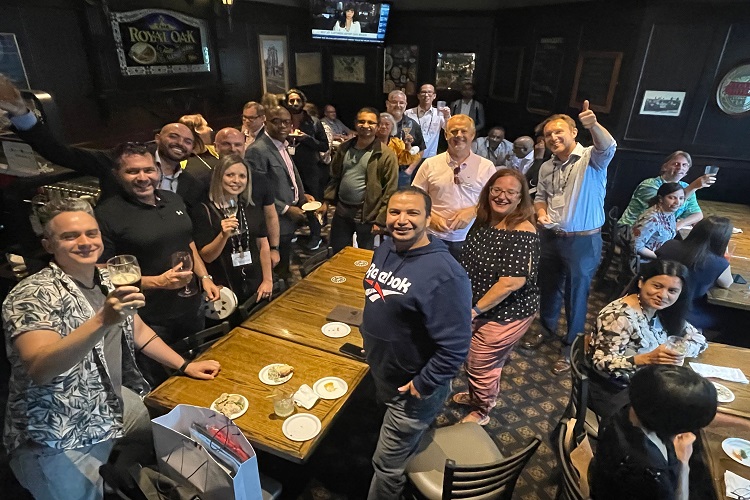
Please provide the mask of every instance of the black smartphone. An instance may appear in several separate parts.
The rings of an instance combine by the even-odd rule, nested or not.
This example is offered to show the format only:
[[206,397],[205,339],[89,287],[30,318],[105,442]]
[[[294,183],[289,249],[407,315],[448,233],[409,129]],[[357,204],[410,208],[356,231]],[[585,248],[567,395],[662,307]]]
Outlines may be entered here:
[[330,311],[326,318],[327,320],[341,322],[345,323],[349,325],[359,327],[362,322],[362,318],[363,310],[361,309],[343,305],[338,305]]
[[344,343],[339,350],[344,355],[351,357],[360,361],[365,361],[366,359],[363,348],[354,344],[350,343]]
[[733,277],[733,282],[739,284],[747,284],[747,281],[739,274],[734,274]]

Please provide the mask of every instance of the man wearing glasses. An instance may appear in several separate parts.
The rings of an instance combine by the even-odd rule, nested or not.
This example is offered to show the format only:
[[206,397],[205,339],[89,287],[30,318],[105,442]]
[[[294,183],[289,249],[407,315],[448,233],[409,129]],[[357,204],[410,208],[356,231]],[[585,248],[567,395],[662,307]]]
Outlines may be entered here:
[[263,131],[266,119],[264,107],[260,104],[254,101],[250,101],[244,105],[242,113],[242,124],[241,131],[245,136],[245,150],[249,147]]
[[432,210],[429,231],[447,244],[451,253],[458,261],[465,238],[476,215],[476,207],[481,189],[496,171],[495,164],[471,152],[471,145],[475,135],[474,122],[469,116],[459,114],[452,117],[446,122],[445,133],[448,144],[448,151],[426,160],[417,173],[412,185],[419,187],[428,193],[432,201]]
[[386,111],[392,115],[396,122],[396,136],[402,140],[408,148],[416,148],[412,154],[416,155],[419,149],[418,157],[410,164],[406,165],[399,165],[399,187],[408,186],[411,182],[414,173],[422,160],[422,152],[424,152],[425,144],[421,128],[417,121],[405,115],[407,103],[406,95],[401,90],[395,90],[389,93],[386,103]]
[[423,136],[425,144],[425,149],[422,156],[423,160],[429,158],[437,154],[438,143],[441,129],[445,129],[445,123],[451,116],[449,108],[444,105],[438,109],[431,106],[436,96],[434,86],[430,84],[425,84],[421,86],[418,96],[419,105],[406,111],[405,115],[411,118],[419,123]]

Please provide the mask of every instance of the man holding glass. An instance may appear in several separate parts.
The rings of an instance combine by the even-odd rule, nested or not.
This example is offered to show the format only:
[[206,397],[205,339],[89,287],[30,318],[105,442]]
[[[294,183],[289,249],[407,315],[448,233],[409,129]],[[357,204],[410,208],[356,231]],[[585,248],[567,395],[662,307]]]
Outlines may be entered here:
[[42,244],[54,257],[48,267],[24,280],[12,290],[3,304],[2,311],[8,356],[11,366],[4,444],[9,454],[11,468],[20,482],[38,499],[102,498],[103,482],[98,470],[107,461],[115,441],[123,439],[123,454],[153,454],[149,415],[141,399],[150,389],[134,361],[136,351],[171,369],[197,379],[213,379],[221,369],[217,361],[187,362],[170,348],[134,312],[144,306],[144,296],[136,286],[113,287],[108,272],[95,266],[105,247],[90,204],[80,199],[63,199],[46,205]]
[[399,165],[399,187],[407,186],[411,183],[414,173],[422,160],[422,154],[425,149],[425,144],[421,128],[418,122],[405,114],[407,103],[407,98],[403,91],[395,90],[389,93],[386,103],[386,109],[394,118],[396,122],[396,136],[404,141],[405,145],[413,150],[412,154],[417,155],[416,159],[410,164],[406,165]]
[[434,86],[430,84],[425,84],[420,87],[418,97],[419,105],[406,111],[405,115],[419,123],[425,144],[425,149],[421,158],[426,159],[436,155],[441,132],[445,127],[446,122],[451,116],[450,109],[446,106],[444,101],[439,101],[437,108],[431,107],[436,96]]
[[[115,148],[113,173],[120,185],[120,193],[99,203],[95,209],[105,245],[102,255],[102,262],[118,254],[135,255],[142,268],[142,289],[147,299],[146,306],[141,309],[140,317],[169,344],[203,329],[206,323],[201,308],[201,295],[196,293],[188,297],[181,297],[177,294],[191,283],[195,274],[209,301],[219,299],[219,293],[193,243],[192,226],[185,204],[179,196],[169,191],[156,189],[161,175],[153,157],[143,145],[126,143]],[[192,270],[186,264],[177,265],[172,262],[175,252],[188,252],[193,264]]]

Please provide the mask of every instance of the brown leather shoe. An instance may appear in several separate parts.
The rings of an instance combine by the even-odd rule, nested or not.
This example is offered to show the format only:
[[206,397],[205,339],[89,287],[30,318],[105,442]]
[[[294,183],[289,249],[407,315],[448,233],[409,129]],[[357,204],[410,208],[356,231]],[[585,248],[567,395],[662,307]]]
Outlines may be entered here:
[[521,345],[522,348],[531,350],[539,348],[544,341],[546,337],[541,333],[540,333],[526,335],[522,340]]
[[552,369],[553,373],[558,375],[569,371],[571,367],[570,360],[564,356],[560,356],[555,362]]

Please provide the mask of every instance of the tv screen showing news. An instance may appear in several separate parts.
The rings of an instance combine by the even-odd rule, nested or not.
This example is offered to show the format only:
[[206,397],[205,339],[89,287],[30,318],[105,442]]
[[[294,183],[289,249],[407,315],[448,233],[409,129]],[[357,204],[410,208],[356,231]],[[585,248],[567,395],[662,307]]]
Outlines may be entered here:
[[312,32],[312,38],[316,39],[333,40],[373,43],[384,43],[388,18],[390,10],[390,5],[385,3],[359,2],[350,2],[334,0],[311,0]]

